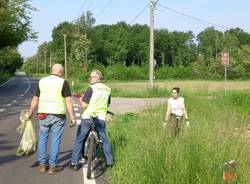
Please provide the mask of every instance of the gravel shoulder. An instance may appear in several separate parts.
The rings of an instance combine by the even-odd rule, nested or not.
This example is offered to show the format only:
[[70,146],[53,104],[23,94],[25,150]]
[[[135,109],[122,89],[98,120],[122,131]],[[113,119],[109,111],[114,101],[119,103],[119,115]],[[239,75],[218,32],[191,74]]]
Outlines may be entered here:
[[112,97],[112,100],[109,110],[115,113],[116,114],[124,114],[130,112],[140,112],[146,109],[156,105],[163,104],[167,104],[167,98],[128,98]]

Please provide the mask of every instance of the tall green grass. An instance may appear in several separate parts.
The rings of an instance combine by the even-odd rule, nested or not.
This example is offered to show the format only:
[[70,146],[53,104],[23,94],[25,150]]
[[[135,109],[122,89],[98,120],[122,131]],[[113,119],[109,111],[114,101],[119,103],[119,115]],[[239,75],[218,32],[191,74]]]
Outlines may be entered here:
[[228,92],[226,96],[220,92],[200,92],[195,93],[186,91],[184,94],[189,115],[191,126],[188,130],[183,131],[183,136],[178,139],[171,137],[168,128],[163,128],[163,122],[166,106],[159,106],[146,111],[140,114],[128,114],[114,117],[109,126],[109,135],[115,158],[115,166],[108,173],[111,184],[131,184],[195,184],[216,184],[223,183],[223,164],[227,161],[232,159],[236,160],[236,183],[245,184],[249,183],[250,179],[250,143],[246,138],[246,131],[243,127],[249,122],[249,108],[246,109],[250,95],[246,92]]

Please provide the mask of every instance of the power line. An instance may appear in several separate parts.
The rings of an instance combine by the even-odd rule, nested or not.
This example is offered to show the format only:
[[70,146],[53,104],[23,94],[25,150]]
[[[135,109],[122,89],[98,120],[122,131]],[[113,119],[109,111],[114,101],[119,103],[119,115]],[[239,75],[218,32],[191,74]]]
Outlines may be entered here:
[[140,11],[138,15],[134,17],[130,23],[128,24],[131,25],[142,13],[149,7],[150,3],[149,3],[141,10],[143,11]]
[[181,16],[171,12],[169,12],[164,9],[165,10],[161,9],[156,8],[156,9],[158,12],[162,12],[168,14],[169,14],[176,17],[187,21],[190,22],[196,23],[202,25],[208,25],[206,23],[195,21],[191,19],[189,19],[186,17]]
[[[88,0],[84,0],[79,10],[78,11],[77,15],[75,16],[77,16],[76,19],[80,16],[81,16],[83,9]],[[80,14],[80,15],[79,16],[79,14]]]
[[[150,5],[150,3],[149,3],[141,10],[143,11],[139,12],[140,13],[136,16],[135,17],[129,24],[130,25],[144,12]],[[158,0],[153,4],[155,5],[160,1]]]
[[86,10],[87,12],[93,4],[95,0],[92,0],[89,4],[89,5]]
[[106,10],[113,0],[110,0],[102,10],[97,14],[96,18],[97,18]]
[[181,12],[168,7],[164,6],[160,4],[158,5],[163,8],[168,10],[169,11],[179,14],[190,19],[191,19],[201,22],[205,24],[211,25],[216,27],[227,28],[225,29],[230,29],[229,27],[221,25],[215,24],[205,20],[191,16]]

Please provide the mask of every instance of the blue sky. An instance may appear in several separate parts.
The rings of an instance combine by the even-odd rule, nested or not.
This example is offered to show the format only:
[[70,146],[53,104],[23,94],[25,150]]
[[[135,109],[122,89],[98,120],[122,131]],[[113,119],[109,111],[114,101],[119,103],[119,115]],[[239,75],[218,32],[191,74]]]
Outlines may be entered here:
[[[91,11],[96,19],[95,25],[104,24],[114,24],[121,20],[129,23],[149,4],[150,0],[70,0],[31,0],[30,3],[39,10],[30,15],[32,18],[32,27],[38,34],[38,38],[36,42],[32,41],[25,42],[19,46],[19,51],[23,57],[28,57],[35,54],[39,45],[45,41],[51,41],[51,35],[53,28],[63,21],[74,21],[80,16],[82,12]],[[250,0],[189,0],[159,0],[155,12],[155,28],[164,28],[173,31],[188,31],[190,30],[197,34],[206,28],[215,25],[215,29],[224,31],[228,28],[239,27],[250,34],[250,24],[249,20],[250,14]],[[136,23],[143,24],[149,24],[149,8],[147,8],[140,16],[136,18],[132,24]],[[189,17],[192,17],[203,20],[203,23]],[[173,12],[177,11],[186,15],[186,16]],[[211,25],[204,22],[212,23]]]

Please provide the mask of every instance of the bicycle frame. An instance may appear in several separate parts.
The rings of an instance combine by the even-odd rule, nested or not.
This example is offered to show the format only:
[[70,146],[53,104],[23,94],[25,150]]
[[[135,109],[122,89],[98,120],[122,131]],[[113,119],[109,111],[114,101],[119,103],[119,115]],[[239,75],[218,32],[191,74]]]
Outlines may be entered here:
[[92,162],[96,156],[96,152],[98,148],[102,143],[102,140],[100,139],[98,134],[96,130],[96,124],[97,118],[92,118],[93,120],[93,124],[92,122],[91,127],[88,136],[86,140],[85,151],[85,157],[87,157],[87,178],[89,179],[91,175],[91,170]]
[[[96,129],[96,124],[98,120],[98,117],[92,117],[93,123],[92,121],[91,127],[86,140],[85,147],[86,148],[85,151],[84,156],[87,157],[87,178],[90,179],[91,175],[91,170],[92,162],[96,156],[96,152],[98,148],[98,147],[102,145],[102,140],[100,138]],[[106,113],[113,115],[115,114],[109,111]]]

